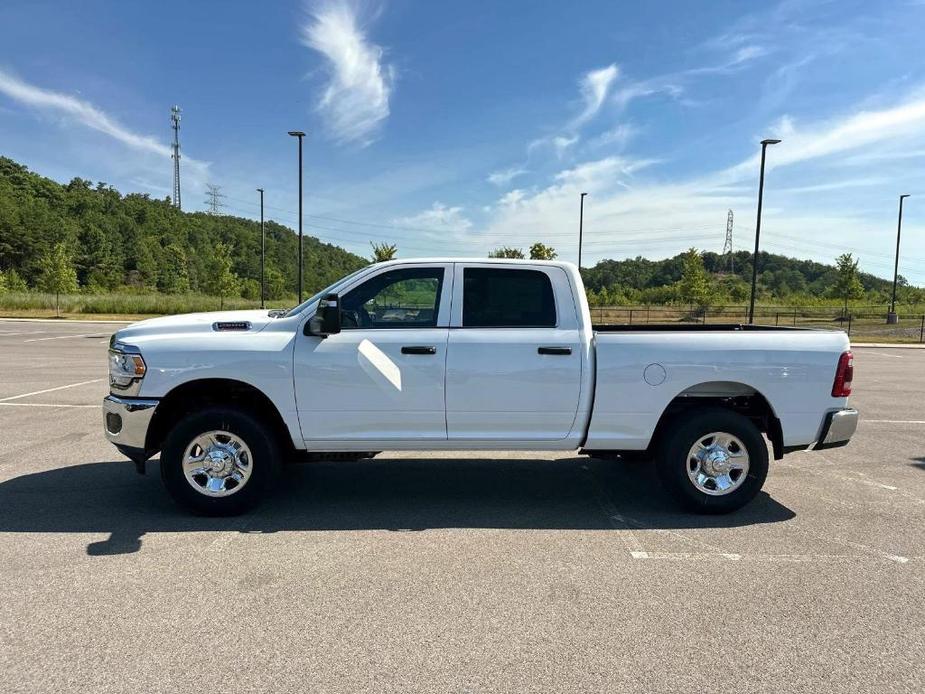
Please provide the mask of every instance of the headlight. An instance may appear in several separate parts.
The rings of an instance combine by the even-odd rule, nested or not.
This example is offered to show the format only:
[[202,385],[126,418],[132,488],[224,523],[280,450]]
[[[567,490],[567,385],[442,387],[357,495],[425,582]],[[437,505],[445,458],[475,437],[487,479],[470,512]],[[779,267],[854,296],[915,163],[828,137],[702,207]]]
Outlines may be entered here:
[[125,390],[142,379],[146,371],[146,365],[139,351],[134,347],[117,343],[109,349],[109,379],[111,387],[121,390]]

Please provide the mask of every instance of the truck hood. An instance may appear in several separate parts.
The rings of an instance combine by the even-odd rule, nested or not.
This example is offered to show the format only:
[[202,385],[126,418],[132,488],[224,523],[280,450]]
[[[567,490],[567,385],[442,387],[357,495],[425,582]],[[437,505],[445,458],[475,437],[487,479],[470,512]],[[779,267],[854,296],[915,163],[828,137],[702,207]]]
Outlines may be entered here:
[[[118,331],[115,338],[120,341],[130,341],[134,338],[170,334],[211,333],[217,329],[213,326],[236,333],[245,332],[255,333],[261,330],[274,319],[270,317],[268,310],[237,310],[184,314],[147,319],[130,325]],[[249,324],[248,328],[241,324]]]

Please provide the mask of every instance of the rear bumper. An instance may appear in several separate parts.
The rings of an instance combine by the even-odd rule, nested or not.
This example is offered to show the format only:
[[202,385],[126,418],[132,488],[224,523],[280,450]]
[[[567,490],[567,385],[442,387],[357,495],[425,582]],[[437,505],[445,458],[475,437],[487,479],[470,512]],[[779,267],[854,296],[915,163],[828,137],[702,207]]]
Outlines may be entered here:
[[124,454],[133,460],[146,459],[146,440],[149,424],[159,402],[157,399],[125,398],[109,394],[103,401],[103,421],[106,438],[115,445]]
[[814,447],[814,450],[820,450],[839,447],[847,444],[857,429],[859,415],[857,409],[849,408],[827,413],[823,425],[819,440]]

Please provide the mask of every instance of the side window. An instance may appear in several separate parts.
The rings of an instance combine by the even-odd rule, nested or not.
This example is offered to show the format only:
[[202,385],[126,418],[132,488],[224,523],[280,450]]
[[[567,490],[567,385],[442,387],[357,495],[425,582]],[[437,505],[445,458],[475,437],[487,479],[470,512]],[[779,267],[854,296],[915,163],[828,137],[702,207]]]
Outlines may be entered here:
[[524,269],[464,268],[463,327],[556,327],[556,309],[552,286],[548,275],[542,271]]
[[444,268],[401,268],[382,273],[368,280],[341,297],[342,329],[428,328],[436,326],[444,276]]

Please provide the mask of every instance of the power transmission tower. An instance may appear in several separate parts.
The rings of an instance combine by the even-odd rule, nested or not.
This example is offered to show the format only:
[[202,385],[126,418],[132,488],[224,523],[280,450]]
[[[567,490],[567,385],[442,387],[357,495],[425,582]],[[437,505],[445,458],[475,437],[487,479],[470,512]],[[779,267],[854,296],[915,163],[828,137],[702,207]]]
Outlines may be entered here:
[[177,209],[181,209],[180,168],[179,138],[180,116],[181,110],[179,106],[175,105],[171,108],[171,122],[174,135],[172,158],[174,162],[173,193],[173,204]]
[[225,205],[220,201],[226,196],[221,193],[221,187],[213,184],[206,184],[207,190],[206,194],[207,196],[205,203],[209,208],[209,214],[215,215],[220,213],[220,209]]
[[733,229],[734,217],[732,209],[728,210],[726,231],[725,240],[723,251],[723,256],[728,259],[728,271],[734,275],[733,235]]

